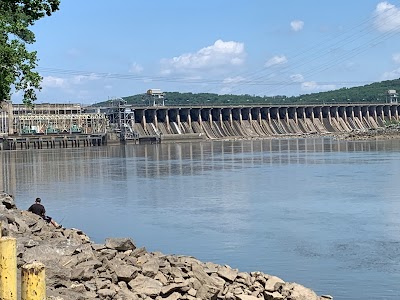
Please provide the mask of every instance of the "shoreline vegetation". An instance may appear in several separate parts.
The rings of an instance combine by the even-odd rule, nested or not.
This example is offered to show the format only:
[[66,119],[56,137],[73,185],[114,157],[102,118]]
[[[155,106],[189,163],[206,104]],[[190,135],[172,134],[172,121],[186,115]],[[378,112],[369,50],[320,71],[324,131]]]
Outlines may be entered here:
[[247,273],[226,265],[218,265],[211,262],[202,262],[191,256],[179,255],[167,255],[160,252],[148,252],[145,247],[138,247],[131,238],[107,238],[104,244],[96,244],[81,230],[73,228],[57,228],[47,223],[40,217],[29,212],[18,209],[12,196],[0,191],[0,220],[2,227],[2,236],[17,238],[17,260],[18,274],[24,264],[36,261],[45,264],[47,299],[60,300],[84,300],[91,299],[140,300],[162,299],[173,300],[183,299],[192,300],[208,299],[249,300],[263,299],[270,300],[321,300],[334,299],[329,295],[318,296],[314,291],[299,284],[287,282],[275,276],[256,271]]
[[[397,79],[375,82],[361,86],[357,86],[346,88],[346,87],[334,90],[307,94],[303,94],[296,96],[277,95],[271,96],[259,96],[246,94],[240,95],[229,94],[199,93],[165,91],[165,100],[168,105],[177,105],[182,106],[190,104],[191,105],[240,105],[244,104],[259,105],[307,105],[336,104],[378,104],[388,103],[391,95],[387,92],[391,90],[400,91],[400,78]],[[129,105],[141,105],[152,101],[148,94],[138,94],[122,97],[122,99]],[[118,99],[109,99],[93,104],[94,107],[106,105]]]

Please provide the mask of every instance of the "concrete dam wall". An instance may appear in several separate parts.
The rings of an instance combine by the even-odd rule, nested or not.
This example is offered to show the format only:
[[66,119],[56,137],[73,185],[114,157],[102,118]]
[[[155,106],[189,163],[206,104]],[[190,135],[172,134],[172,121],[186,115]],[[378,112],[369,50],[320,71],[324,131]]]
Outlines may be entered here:
[[364,131],[385,126],[399,121],[400,105],[396,104],[376,104],[356,105],[352,104],[342,105],[280,106],[200,107],[154,107],[130,108],[131,114],[125,126],[129,127],[139,137],[161,136],[163,140],[173,139],[198,138],[218,139],[225,138],[252,138],[274,136],[314,134],[344,133],[354,131]]

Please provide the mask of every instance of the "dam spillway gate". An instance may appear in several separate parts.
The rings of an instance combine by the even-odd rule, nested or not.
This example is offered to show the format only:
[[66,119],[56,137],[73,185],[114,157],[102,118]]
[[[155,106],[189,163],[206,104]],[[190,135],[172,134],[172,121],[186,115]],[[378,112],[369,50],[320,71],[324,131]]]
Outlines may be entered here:
[[390,124],[399,122],[400,104],[371,104],[359,105],[349,104],[347,105],[278,106],[237,106],[225,107],[221,106],[203,107],[129,107],[119,108],[119,116],[124,115],[123,121],[114,113],[115,122],[119,122],[124,130],[129,131],[137,138],[148,139],[152,137],[158,137],[162,140],[203,139],[275,137],[291,135],[344,133],[355,131],[365,131],[384,127]]

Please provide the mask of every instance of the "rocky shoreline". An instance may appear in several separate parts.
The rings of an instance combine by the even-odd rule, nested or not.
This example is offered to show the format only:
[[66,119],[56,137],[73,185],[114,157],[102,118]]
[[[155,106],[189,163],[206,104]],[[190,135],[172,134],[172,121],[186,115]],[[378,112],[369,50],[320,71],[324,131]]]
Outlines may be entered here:
[[107,238],[104,244],[95,244],[85,233],[77,229],[56,228],[39,217],[29,212],[17,209],[13,197],[5,193],[0,193],[0,220],[2,228],[2,236],[10,236],[17,239],[17,258],[18,274],[23,264],[38,261],[46,265],[46,277],[47,299],[62,300],[113,299],[119,300],[160,299],[172,300],[185,299],[189,300],[208,299],[251,300],[259,299],[272,300],[321,300],[334,299],[328,295],[319,296],[313,291],[299,284],[286,282],[277,277],[259,272],[241,272],[226,265],[222,266],[209,262],[204,263],[193,257],[177,255],[166,255],[159,252],[149,252],[143,247],[137,247],[130,238]]
[[396,124],[395,125],[391,125],[374,129],[370,129],[365,131],[353,131],[349,133],[345,133],[337,135],[334,135],[335,138],[341,140],[381,140],[400,139],[400,125]]

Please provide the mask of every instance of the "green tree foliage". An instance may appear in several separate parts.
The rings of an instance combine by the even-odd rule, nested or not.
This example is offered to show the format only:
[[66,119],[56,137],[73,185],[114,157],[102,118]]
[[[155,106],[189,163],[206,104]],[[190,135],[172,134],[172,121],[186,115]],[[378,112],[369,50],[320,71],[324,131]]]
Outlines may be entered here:
[[[234,105],[253,105],[251,104],[264,105],[306,104],[326,104],[355,103],[359,104],[366,103],[384,103],[388,100],[387,93],[388,90],[397,90],[398,94],[400,91],[400,79],[379,82],[357,87],[347,88],[343,88],[336,90],[324,92],[307,94],[290,97],[283,95],[270,96],[238,95],[221,95],[209,93],[200,93],[196,94],[190,93],[166,92],[165,105],[177,105],[181,106],[188,105],[198,105],[202,106],[213,105],[221,105],[225,106]],[[127,102],[127,104],[139,106],[146,106],[153,101],[145,94],[139,94],[122,98]],[[104,101],[97,104],[96,106],[104,106],[111,105],[111,102]]]
[[23,103],[30,105],[36,98],[36,89],[40,89],[41,76],[34,70],[37,65],[37,55],[36,51],[28,51],[26,46],[35,42],[35,35],[29,28],[38,20],[53,13],[59,9],[60,0],[0,0],[0,102],[4,100],[10,100],[12,89],[16,91],[23,91]]
[[388,99],[387,94],[388,90],[395,90],[400,93],[400,79],[394,79],[385,81],[372,83],[367,85],[349,88],[343,88],[336,90],[324,92],[303,95],[287,98],[288,103],[289,102],[309,104],[316,103],[324,103],[326,104],[333,103],[385,103]]

